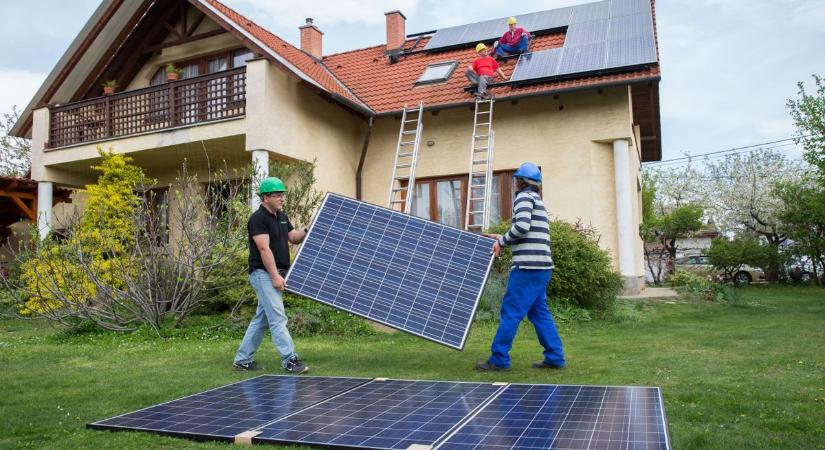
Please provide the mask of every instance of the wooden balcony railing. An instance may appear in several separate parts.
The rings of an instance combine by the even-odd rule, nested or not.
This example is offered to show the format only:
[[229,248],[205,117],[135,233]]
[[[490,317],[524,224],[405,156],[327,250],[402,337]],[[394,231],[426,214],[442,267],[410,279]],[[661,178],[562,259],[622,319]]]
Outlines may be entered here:
[[246,68],[242,67],[230,70],[97,98],[58,106],[50,108],[50,120],[49,149],[105,140],[241,116],[245,115],[246,79]]

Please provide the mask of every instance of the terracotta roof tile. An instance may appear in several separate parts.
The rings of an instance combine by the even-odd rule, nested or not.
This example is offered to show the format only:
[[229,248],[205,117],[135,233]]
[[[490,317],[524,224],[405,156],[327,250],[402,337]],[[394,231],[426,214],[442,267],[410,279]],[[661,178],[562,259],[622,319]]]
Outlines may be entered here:
[[295,47],[217,0],[205,0],[238,26],[266,45],[272,50],[309,77],[329,92],[343,97],[359,106],[369,109],[367,105],[362,101],[340,80],[319,61],[303,51]]

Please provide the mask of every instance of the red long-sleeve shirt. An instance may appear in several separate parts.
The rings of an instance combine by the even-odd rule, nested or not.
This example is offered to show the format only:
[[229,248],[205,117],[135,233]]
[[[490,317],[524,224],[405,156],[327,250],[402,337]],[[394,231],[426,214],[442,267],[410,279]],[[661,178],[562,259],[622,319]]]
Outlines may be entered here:
[[493,76],[496,70],[499,69],[499,65],[497,61],[493,58],[489,56],[483,56],[485,57],[480,57],[473,61],[472,66],[473,70],[479,75]]
[[510,45],[514,45],[518,44],[523,34],[527,35],[529,40],[530,33],[520,27],[517,27],[512,31],[507,30],[499,41],[499,44]]

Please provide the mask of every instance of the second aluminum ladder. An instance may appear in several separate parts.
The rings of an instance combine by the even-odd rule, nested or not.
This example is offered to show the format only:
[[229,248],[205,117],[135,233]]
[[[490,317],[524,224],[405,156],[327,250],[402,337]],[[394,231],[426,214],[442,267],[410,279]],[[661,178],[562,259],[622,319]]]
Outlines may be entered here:
[[494,98],[484,100],[476,100],[473,125],[473,132],[470,153],[470,164],[465,219],[465,229],[471,231],[480,233],[489,226],[490,205],[492,192],[492,166],[494,146],[494,131],[492,126]]

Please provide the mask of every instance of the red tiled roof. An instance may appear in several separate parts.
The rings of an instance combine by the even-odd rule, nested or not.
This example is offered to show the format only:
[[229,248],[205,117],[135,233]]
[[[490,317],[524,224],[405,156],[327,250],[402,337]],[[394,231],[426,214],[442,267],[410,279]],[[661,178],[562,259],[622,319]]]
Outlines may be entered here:
[[[402,110],[404,103],[411,105],[423,100],[425,107],[470,103],[474,99],[463,89],[470,84],[463,74],[476,55],[472,47],[433,53],[418,52],[403,57],[397,62],[390,65],[385,54],[386,45],[372,47],[323,57],[324,64],[378,114]],[[517,97],[539,93],[548,93],[647,79],[659,78],[659,70],[657,66],[629,72],[585,77],[517,87],[507,86],[494,87],[490,90],[498,98]],[[458,66],[446,82],[415,86],[416,80],[420,77],[427,65],[447,61],[458,61]],[[530,50],[535,51],[561,47],[565,37],[563,32],[535,37]],[[512,75],[517,59],[513,58],[502,62],[502,70],[508,78]],[[405,51],[422,49],[430,38],[423,38],[412,50],[415,40],[408,40],[404,45]]]
[[285,41],[217,0],[204,0],[206,1],[239,27],[253,36],[317,83],[324,89],[333,94],[340,96],[357,105],[369,109],[354,93],[320,62],[308,54]]

